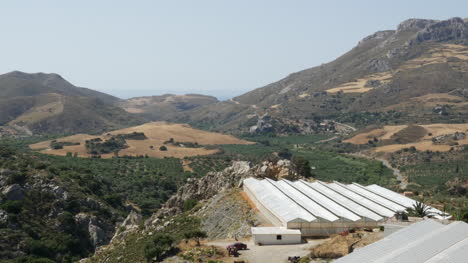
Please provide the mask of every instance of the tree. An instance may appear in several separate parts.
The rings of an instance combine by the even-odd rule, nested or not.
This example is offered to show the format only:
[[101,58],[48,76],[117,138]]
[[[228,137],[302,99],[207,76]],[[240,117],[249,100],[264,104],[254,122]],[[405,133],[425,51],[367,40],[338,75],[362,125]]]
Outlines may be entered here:
[[148,244],[146,245],[145,250],[145,256],[148,262],[152,262],[153,258],[156,258],[157,261],[161,261],[166,254],[173,249],[172,245],[174,241],[174,239],[170,236],[166,234],[156,234],[152,241]]
[[167,151],[167,147],[163,145],[164,146],[160,146],[159,150],[162,151]]
[[410,215],[412,215],[418,217],[424,217],[430,215],[429,209],[430,209],[429,207],[422,202],[418,201],[416,201],[416,202],[410,210]]
[[290,149],[284,148],[280,150],[277,155],[279,155],[277,156],[284,159],[288,159],[289,160],[291,158],[292,154],[289,150]]
[[198,230],[195,230],[191,231],[184,233],[184,237],[187,239],[195,239],[197,243],[197,246],[200,246],[200,240],[201,238],[205,238],[207,237],[207,233],[204,231]]
[[308,160],[301,156],[294,156],[292,160],[293,165],[299,175],[307,178],[312,176],[310,167],[309,162]]

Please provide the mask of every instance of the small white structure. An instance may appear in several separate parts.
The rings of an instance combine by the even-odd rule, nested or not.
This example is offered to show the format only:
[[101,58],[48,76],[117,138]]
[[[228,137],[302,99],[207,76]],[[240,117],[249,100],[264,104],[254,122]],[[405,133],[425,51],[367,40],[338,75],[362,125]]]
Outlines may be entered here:
[[255,244],[268,245],[292,244],[298,244],[302,243],[301,233],[300,230],[292,229],[288,229],[284,227],[251,227],[252,237]]

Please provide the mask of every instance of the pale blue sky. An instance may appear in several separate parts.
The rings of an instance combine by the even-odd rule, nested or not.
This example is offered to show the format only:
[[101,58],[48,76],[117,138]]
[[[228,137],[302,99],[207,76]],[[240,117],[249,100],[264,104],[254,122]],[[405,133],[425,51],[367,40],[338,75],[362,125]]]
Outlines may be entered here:
[[213,95],[225,99],[278,80],[293,72],[328,62],[352,48],[362,38],[378,30],[395,29],[398,23],[408,18],[421,18],[444,19],[456,16],[468,17],[468,1],[429,0],[403,1],[370,1],[230,0],[153,1],[147,0],[86,0],[74,1],[52,0],[16,0],[0,2],[0,73],[18,70],[29,72],[52,72],[60,74],[74,84],[109,93],[124,98],[146,95],[157,95],[165,93],[201,93]]

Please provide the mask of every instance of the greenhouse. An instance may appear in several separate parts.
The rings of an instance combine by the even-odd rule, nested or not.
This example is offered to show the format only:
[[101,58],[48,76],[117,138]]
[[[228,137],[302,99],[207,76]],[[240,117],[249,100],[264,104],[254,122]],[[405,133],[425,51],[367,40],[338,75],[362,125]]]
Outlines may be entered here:
[[[413,207],[416,201],[392,191],[377,185],[371,185],[366,187],[356,183],[344,184],[338,182],[326,183],[320,181],[308,182],[301,180],[294,182],[286,180],[274,181],[270,179],[257,180],[251,177],[243,181],[244,191],[258,209],[274,226],[300,230],[303,236],[325,236],[358,227],[376,227],[388,218],[393,217],[397,212],[401,212]],[[451,216],[429,206],[429,211],[434,218],[441,219],[447,219]]]
[[384,263],[388,262],[411,263],[423,263],[445,262],[458,263],[467,262],[468,254],[468,224],[459,221],[446,225],[440,223],[429,219],[411,225],[392,234],[377,242],[354,251],[348,255],[335,261],[337,263]]

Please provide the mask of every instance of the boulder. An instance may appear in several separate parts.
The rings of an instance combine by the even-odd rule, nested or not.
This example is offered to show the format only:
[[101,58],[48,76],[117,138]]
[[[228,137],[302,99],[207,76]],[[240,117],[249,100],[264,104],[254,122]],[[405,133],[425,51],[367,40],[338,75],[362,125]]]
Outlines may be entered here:
[[15,184],[5,187],[2,193],[8,200],[20,200],[24,198],[24,192],[23,188],[19,185],[18,184]]

